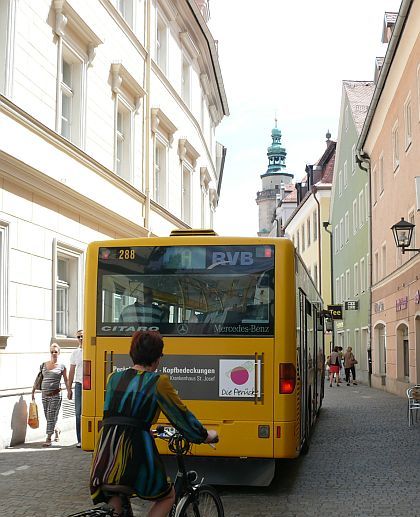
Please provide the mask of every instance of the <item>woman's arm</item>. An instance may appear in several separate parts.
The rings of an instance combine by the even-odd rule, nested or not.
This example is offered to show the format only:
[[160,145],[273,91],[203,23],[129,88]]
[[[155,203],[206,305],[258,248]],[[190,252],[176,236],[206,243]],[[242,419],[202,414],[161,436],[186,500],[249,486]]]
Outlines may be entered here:
[[67,391],[67,395],[69,400],[73,399],[72,398],[72,391],[70,383],[69,385],[69,380],[67,376],[66,366],[65,368],[64,366],[62,373],[65,384]]

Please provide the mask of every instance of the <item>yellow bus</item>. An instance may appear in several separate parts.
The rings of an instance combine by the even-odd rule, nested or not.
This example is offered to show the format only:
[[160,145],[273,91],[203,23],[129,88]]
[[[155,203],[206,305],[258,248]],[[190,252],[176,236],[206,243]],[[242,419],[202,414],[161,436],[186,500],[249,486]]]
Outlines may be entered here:
[[138,330],[157,330],[164,336],[165,354],[160,365],[160,372],[167,375],[187,405],[206,427],[216,429],[221,437],[216,449],[195,445],[193,451],[200,473],[205,469],[208,482],[266,485],[272,480],[276,458],[295,458],[308,448],[311,431],[322,403],[324,358],[323,343],[322,300],[291,241],[283,238],[220,237],[206,230],[175,230],[170,236],[106,241],[90,243],[87,253],[85,302],[82,432],[82,449],[92,450],[100,427],[107,376],[114,370],[131,366],[129,350],[131,334]]

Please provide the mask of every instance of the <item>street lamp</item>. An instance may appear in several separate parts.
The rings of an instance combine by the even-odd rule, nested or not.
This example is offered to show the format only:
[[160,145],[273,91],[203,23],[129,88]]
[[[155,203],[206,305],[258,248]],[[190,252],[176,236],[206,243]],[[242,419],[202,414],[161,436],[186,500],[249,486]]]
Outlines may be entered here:
[[408,248],[410,245],[415,225],[401,218],[399,222],[394,224],[391,228],[393,232],[394,237],[397,248],[401,248],[402,255],[407,251],[420,251],[420,249],[412,249]]

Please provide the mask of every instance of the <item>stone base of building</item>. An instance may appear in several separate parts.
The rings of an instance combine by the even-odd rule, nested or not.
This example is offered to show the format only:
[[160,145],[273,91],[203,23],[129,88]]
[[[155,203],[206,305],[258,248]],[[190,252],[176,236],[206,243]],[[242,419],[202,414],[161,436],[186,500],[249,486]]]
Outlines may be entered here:
[[401,397],[406,397],[406,391],[412,384],[405,381],[400,380],[391,378],[389,376],[376,374],[372,374],[371,379],[371,386],[374,388],[383,390]]
[[[9,447],[29,442],[44,441],[46,436],[46,421],[43,412],[43,408],[40,394],[37,394],[35,399],[38,405],[39,421],[39,428],[35,429],[30,428],[27,424],[29,406],[31,399],[31,394],[23,394],[25,395],[7,396],[0,397],[0,450]],[[70,401],[63,397],[63,402],[58,421],[58,428],[63,431],[75,429],[74,402]],[[76,442],[76,434],[74,430],[74,438]]]

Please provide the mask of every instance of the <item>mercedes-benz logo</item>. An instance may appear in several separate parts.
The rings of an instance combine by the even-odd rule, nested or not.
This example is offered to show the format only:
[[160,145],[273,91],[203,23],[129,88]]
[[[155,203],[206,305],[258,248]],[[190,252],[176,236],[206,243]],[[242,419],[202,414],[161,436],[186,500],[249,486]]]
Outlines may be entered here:
[[188,333],[188,324],[184,323],[180,324],[179,324],[177,328],[178,334],[180,334],[184,335]]

